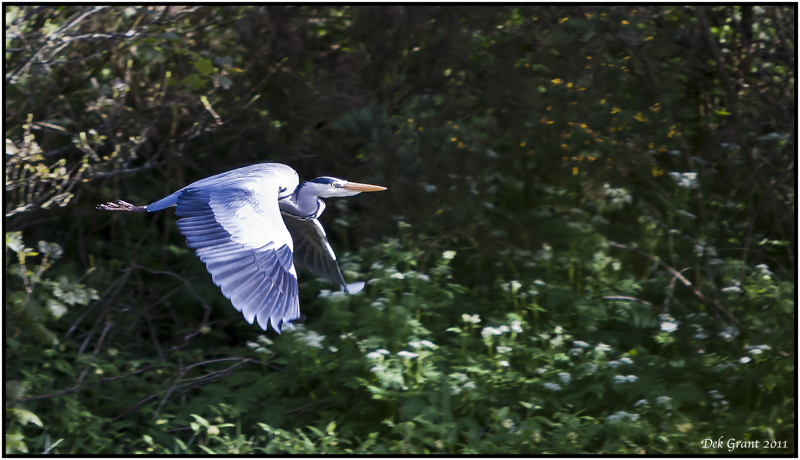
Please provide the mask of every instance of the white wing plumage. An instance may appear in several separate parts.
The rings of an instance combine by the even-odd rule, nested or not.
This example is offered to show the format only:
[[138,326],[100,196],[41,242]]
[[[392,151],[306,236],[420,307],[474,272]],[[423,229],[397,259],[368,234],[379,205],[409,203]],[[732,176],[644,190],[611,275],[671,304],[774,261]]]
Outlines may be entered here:
[[297,265],[305,267],[316,276],[337,284],[344,290],[352,294],[359,292],[364,286],[364,282],[359,282],[347,284],[338,265],[335,254],[327,239],[326,234],[318,219],[303,220],[295,218],[290,215],[283,214],[283,219],[294,241],[294,260]]
[[[278,204],[279,188],[295,187],[297,182],[282,184],[274,170],[269,174],[261,173],[260,177],[244,177],[229,173],[223,178],[217,176],[213,183],[197,182],[147,207],[150,212],[177,203],[178,229],[186,237],[188,246],[196,249],[196,253],[205,264],[214,282],[251,325],[255,319],[265,331],[268,323],[280,334],[282,326],[292,327],[290,322],[300,317],[297,278],[293,263],[293,244],[291,236],[283,222]],[[294,171],[286,167],[296,177]]]

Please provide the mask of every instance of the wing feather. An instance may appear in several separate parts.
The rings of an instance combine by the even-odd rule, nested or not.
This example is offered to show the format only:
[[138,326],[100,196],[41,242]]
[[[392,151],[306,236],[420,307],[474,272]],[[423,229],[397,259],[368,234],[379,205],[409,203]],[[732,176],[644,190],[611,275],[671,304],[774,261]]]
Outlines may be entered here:
[[[179,191],[176,198],[179,231],[186,237],[187,246],[196,249],[196,253],[205,264],[215,284],[221,288],[223,294],[245,318],[251,325],[257,317],[259,326],[266,330],[269,323],[280,334],[282,325],[291,327],[291,322],[299,317],[299,308],[297,280],[292,258],[293,244],[291,236],[283,223],[278,206],[278,185],[275,181],[263,180],[259,182],[250,179],[225,184],[218,181],[201,187],[188,187]],[[159,207],[170,201],[164,198]]]
[[337,284],[342,288],[351,293],[358,292],[363,285],[362,283],[347,284],[338,265],[335,254],[327,239],[326,233],[317,219],[303,220],[284,213],[283,219],[294,241],[294,262],[298,265],[305,267],[316,276]]

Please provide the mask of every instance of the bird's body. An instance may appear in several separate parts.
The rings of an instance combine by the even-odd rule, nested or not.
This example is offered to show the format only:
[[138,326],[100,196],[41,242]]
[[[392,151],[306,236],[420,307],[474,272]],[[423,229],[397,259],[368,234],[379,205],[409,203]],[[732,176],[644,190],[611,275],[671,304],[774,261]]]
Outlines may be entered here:
[[237,169],[197,181],[150,205],[139,207],[121,201],[98,206],[103,211],[153,212],[175,205],[179,230],[187,238],[187,246],[196,249],[196,253],[205,264],[214,282],[251,325],[255,319],[265,331],[269,323],[279,334],[283,325],[291,326],[291,322],[300,316],[297,279],[294,263],[304,266],[315,275],[336,283],[349,292],[359,292],[364,283],[346,283],[318,218],[326,207],[321,197],[352,196],[361,192],[385,190],[384,187],[348,182],[337,178],[321,177],[301,184],[297,173],[288,166],[276,163],[263,163]]

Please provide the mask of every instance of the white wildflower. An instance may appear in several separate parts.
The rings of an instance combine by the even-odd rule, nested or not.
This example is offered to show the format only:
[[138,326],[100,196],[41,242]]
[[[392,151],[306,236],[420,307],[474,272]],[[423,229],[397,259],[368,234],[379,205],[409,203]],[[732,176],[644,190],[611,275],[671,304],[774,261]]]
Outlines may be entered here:
[[678,323],[674,322],[664,322],[662,323],[661,324],[661,329],[662,331],[670,333],[675,331],[678,327]]
[[508,367],[509,365],[508,361],[504,360],[500,360],[502,361],[499,361],[499,365],[503,366],[504,367]]
[[513,320],[511,323],[511,330],[517,333],[522,333],[523,331],[521,327],[521,321],[517,320]]
[[595,347],[595,351],[604,352],[611,351],[612,349],[612,347],[608,345],[601,343]]
[[325,336],[319,334],[314,331],[309,331],[300,337],[306,344],[315,348],[322,348],[321,342],[325,339]]
[[571,374],[566,372],[561,372],[557,374],[562,383],[565,385],[569,384],[572,378]]
[[453,259],[456,255],[456,251],[445,251],[442,255],[443,258],[447,260],[449,260]]
[[638,377],[634,375],[622,376],[623,375],[618,375],[613,378],[613,383],[618,384],[632,383],[638,380]]
[[474,315],[462,314],[462,321],[466,322],[467,323],[477,324],[481,322],[480,316],[476,314]]
[[405,358],[413,358],[418,357],[418,354],[416,353],[411,352],[403,350],[404,351],[397,352],[398,356]]
[[607,421],[612,424],[616,424],[622,421],[628,421],[633,422],[637,421],[640,417],[638,414],[634,414],[623,411],[618,411],[618,412],[607,417]]
[[672,398],[667,396],[658,396],[660,397],[656,398],[656,403],[661,406],[668,410],[672,408]]
[[690,188],[697,188],[697,183],[696,181],[697,177],[697,173],[690,172],[684,173],[674,172],[670,172],[669,175],[672,179],[676,181],[679,187]]
[[735,337],[739,335],[739,331],[736,327],[732,326],[726,326],[718,335],[725,340],[730,340]]
[[541,386],[547,390],[554,391],[559,391],[563,388],[558,384],[549,382],[545,383]]

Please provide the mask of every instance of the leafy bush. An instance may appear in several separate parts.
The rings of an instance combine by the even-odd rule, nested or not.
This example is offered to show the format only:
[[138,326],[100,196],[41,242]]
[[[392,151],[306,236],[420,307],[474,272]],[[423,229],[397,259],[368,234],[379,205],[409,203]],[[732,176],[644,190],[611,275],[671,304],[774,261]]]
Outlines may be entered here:
[[[279,6],[7,7],[6,317],[6,453],[101,454],[588,454],[795,454],[796,343],[795,316],[794,103],[793,6],[617,7],[563,5],[552,7],[285,7]],[[270,160],[288,162],[305,178],[329,174],[390,187],[384,195],[332,201],[323,220],[347,280],[366,280],[363,292],[348,296],[300,272],[301,321],[280,336],[247,324],[218,290],[174,226],[174,213],[110,215],[95,212],[95,203],[121,198],[139,204],[150,203],[196,179],[247,163]],[[777,442],[778,449],[703,445],[718,438]]]

